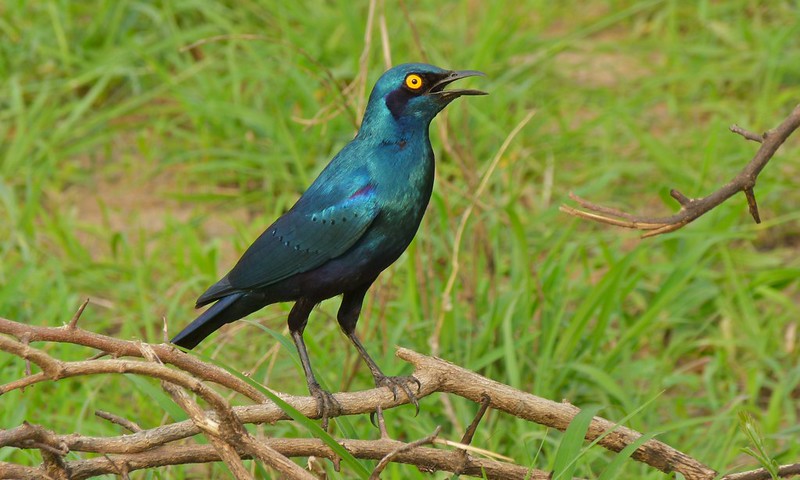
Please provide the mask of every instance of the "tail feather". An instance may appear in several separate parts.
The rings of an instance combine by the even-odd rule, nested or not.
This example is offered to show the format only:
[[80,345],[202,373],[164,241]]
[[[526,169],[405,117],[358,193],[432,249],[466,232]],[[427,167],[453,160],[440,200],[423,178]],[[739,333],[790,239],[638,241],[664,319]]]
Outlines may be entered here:
[[172,339],[170,343],[189,349],[193,348],[209,335],[224,325],[239,319],[264,306],[255,304],[243,291],[223,297],[206,310]]
[[230,295],[230,294],[235,293],[235,289],[231,285],[226,274],[226,276],[207,289],[196,301],[196,308],[198,308]]

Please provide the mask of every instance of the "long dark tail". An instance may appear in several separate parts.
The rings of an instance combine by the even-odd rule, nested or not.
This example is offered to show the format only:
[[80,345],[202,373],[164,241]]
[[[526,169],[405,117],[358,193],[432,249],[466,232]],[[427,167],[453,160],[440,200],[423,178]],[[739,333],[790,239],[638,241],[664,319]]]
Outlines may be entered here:
[[239,319],[264,306],[264,304],[242,292],[231,294],[220,299],[210,307],[172,339],[171,343],[188,349],[192,349],[208,336],[225,324]]

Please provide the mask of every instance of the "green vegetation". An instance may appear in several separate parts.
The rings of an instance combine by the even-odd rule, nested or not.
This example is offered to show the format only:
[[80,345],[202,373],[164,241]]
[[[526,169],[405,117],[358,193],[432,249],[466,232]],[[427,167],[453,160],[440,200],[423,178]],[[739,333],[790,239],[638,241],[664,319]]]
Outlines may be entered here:
[[[733,122],[758,132],[777,125],[800,99],[800,12],[794,1],[573,1],[417,2],[388,2],[378,7],[368,50],[364,42],[369,6],[320,1],[98,0],[91,2],[6,0],[0,8],[0,316],[50,327],[67,322],[84,297],[93,299],[79,325],[122,338],[161,342],[163,316],[174,334],[194,317],[193,300],[233,263],[246,246],[293,201],[353,133],[358,104],[385,67],[384,49],[395,63],[426,59],[443,67],[483,69],[489,78],[467,81],[492,95],[458,102],[435,122],[432,135],[438,161],[437,185],[421,231],[408,253],[383,275],[369,296],[358,332],[388,374],[408,373],[411,369],[392,355],[397,344],[426,353],[440,318],[439,356],[539,396],[599,409],[599,415],[629,424],[721,470],[800,461],[800,258],[799,138],[791,138],[761,176],[756,190],[765,223],[755,226],[738,196],[680,232],[642,241],[635,233],[575,220],[557,211],[569,192],[647,214],[672,210],[669,187],[700,197],[728,180],[750,159],[757,147],[726,131]],[[30,421],[60,431],[108,436],[121,429],[92,415],[96,409],[114,412],[147,428],[184,414],[170,405],[155,382],[124,376],[47,383],[0,397],[0,429]],[[664,475],[633,461],[618,463],[600,447],[560,440],[575,436],[539,428],[494,412],[481,424],[473,444],[514,458],[518,463],[588,478],[613,478],[664,479]],[[270,307],[225,329],[197,349],[277,390],[301,395],[307,390],[293,351],[253,323],[285,335],[287,305]],[[306,339],[319,380],[333,390],[369,388],[371,377],[332,319],[339,302],[331,299],[312,314]],[[435,396],[423,399],[418,418],[409,406],[387,412],[388,432],[401,439],[420,439],[442,424],[444,437],[458,441],[478,406],[454,398],[454,422]],[[538,112],[509,147],[480,198],[471,197],[502,141],[531,108]],[[177,478],[222,475],[225,467],[205,465],[135,473],[132,478]],[[459,267],[450,296],[444,299],[461,215],[474,200],[475,208],[460,239]],[[336,433],[367,439],[379,435],[366,417],[339,420]],[[5,382],[25,374],[18,358],[0,353],[0,376]],[[304,427],[287,422],[257,429],[269,436],[308,435]],[[431,478],[411,467],[392,465],[384,478]],[[37,455],[0,448],[0,460],[39,463]],[[366,89],[340,90],[357,77],[362,54],[368,74]],[[59,346],[60,359],[84,359],[92,353]],[[388,46],[381,41],[379,16],[385,12]],[[346,467],[330,478],[352,478]]]

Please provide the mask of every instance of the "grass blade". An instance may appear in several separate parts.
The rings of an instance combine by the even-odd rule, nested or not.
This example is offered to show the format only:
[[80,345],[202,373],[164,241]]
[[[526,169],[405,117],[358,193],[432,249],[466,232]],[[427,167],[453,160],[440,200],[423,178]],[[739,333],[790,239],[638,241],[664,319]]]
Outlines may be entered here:
[[582,454],[582,446],[589,426],[593,418],[601,408],[601,406],[590,406],[581,410],[570,423],[563,436],[558,448],[555,459],[552,476],[553,480],[570,480],[573,476],[574,471],[577,465],[576,461]]
[[627,446],[615,456],[597,480],[611,480],[620,478],[619,474],[625,462],[633,453],[637,449],[646,442],[656,436],[656,432],[652,432],[643,435],[635,441]]

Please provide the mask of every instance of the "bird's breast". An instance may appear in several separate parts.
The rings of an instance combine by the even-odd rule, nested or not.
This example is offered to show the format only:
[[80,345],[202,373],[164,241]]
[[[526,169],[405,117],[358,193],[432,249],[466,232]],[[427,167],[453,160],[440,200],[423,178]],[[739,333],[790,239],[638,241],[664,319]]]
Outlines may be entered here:
[[374,173],[375,186],[380,204],[380,213],[371,227],[369,233],[376,249],[385,252],[391,263],[407,248],[417,231],[430,199],[434,180],[434,162],[433,153],[425,135],[419,142],[412,139],[402,139],[383,147],[382,152],[383,163],[379,171]]

